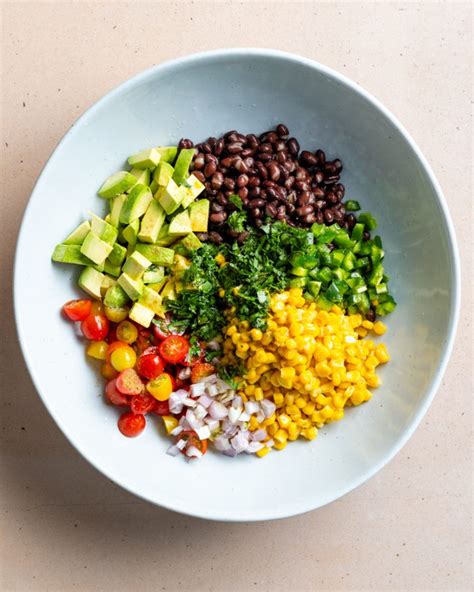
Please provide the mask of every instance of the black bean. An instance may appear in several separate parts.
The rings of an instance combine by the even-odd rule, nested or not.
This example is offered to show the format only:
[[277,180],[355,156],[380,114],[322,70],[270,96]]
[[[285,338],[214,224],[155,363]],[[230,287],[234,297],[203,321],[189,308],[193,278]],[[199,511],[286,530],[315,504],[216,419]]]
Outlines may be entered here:
[[249,192],[247,188],[248,187],[243,187],[238,190],[238,195],[240,196],[242,200],[246,200],[248,198]]
[[196,232],[196,235],[199,240],[204,242],[208,240],[208,233],[204,232]]
[[231,177],[225,177],[224,182],[224,184],[223,182],[225,188],[230,191],[234,190],[236,184],[235,180]]
[[372,308],[368,310],[365,316],[366,316],[366,319],[372,322],[375,321],[376,315],[375,310]]
[[228,168],[232,167],[235,161],[235,157],[231,156],[232,157],[227,157],[221,160],[220,162],[221,166]]
[[249,203],[250,208],[259,208],[265,206],[265,202],[263,199],[259,198],[253,198]]
[[277,160],[279,164],[283,164],[288,158],[288,156],[286,152],[282,151],[280,152],[278,152],[277,159]]
[[248,157],[254,154],[254,150],[250,148],[244,148],[241,153],[241,157],[244,158]]
[[327,224],[331,224],[334,220],[334,216],[333,212],[329,209],[326,209],[324,212],[324,218]]
[[356,218],[354,214],[348,214],[345,219],[349,230],[352,230],[354,227],[356,223]]
[[323,150],[317,150],[315,154],[318,160],[318,163],[321,167],[326,161],[326,156]]
[[210,153],[209,154],[205,154],[205,161],[206,163],[213,162],[216,164],[218,163],[218,160],[216,156]]
[[273,144],[274,149],[277,154],[286,151],[286,144],[284,141],[280,141]]
[[276,202],[271,202],[266,204],[265,211],[266,215],[271,217],[274,218],[277,214],[277,209]]
[[208,142],[204,142],[201,146],[201,150],[206,154],[210,154],[212,151],[212,149],[209,143]]
[[258,153],[256,157],[262,163],[271,161],[273,157],[272,156],[271,154],[265,153]]
[[193,147],[193,143],[190,139],[184,138],[183,138],[179,141],[178,148],[181,149],[188,149]]
[[224,136],[224,137],[227,142],[228,143],[232,143],[237,141],[238,133],[236,130],[233,130]]
[[242,134],[237,132],[235,135],[235,141],[239,142],[243,144],[246,143],[247,139],[247,137],[246,136]]
[[335,176],[326,177],[324,181],[324,185],[331,185],[337,183],[337,182],[339,179],[339,175],[333,175]]
[[238,172],[243,173],[247,173],[249,168],[245,162],[242,158],[237,158],[234,163],[234,167]]
[[291,160],[288,160],[284,162],[282,166],[290,173],[292,173],[295,171],[296,167],[296,166],[295,162]]
[[297,156],[300,149],[300,146],[298,142],[295,138],[291,138],[287,141],[287,145],[289,153],[293,156]]
[[244,174],[242,174],[237,178],[236,183],[239,188],[245,187],[249,182],[249,178],[248,175]]
[[246,137],[247,144],[252,148],[255,148],[259,145],[259,141],[256,135],[254,134],[248,134]]
[[284,187],[288,190],[290,190],[293,186],[295,182],[295,178],[292,176],[288,176],[284,183]]
[[368,231],[364,231],[363,234],[363,240],[367,241],[368,240],[370,239],[370,232]]
[[310,187],[307,181],[299,180],[295,182],[295,188],[299,191],[307,191],[311,188]]
[[280,168],[276,162],[272,161],[267,165],[267,169],[271,180],[275,182],[279,180],[280,176]]
[[326,197],[327,201],[333,204],[335,204],[339,202],[337,195],[331,191],[328,191],[326,195]]
[[227,218],[227,213],[224,211],[219,211],[221,212],[212,213],[209,218],[210,222],[211,222],[215,224],[222,224]]
[[287,138],[289,134],[289,130],[288,129],[284,124],[280,123],[281,124],[278,124],[276,128],[276,132],[279,138],[285,139]]
[[314,196],[315,194],[316,199],[320,199],[325,198],[325,193],[323,189],[318,187],[313,190]]
[[236,142],[232,142],[226,146],[226,149],[229,154],[237,154],[241,152],[242,150],[242,143]]
[[343,167],[342,163],[339,159],[335,159],[333,162],[333,164],[337,173],[339,173],[341,172]]
[[257,218],[261,217],[262,213],[262,211],[260,208],[256,207],[252,209],[251,208],[250,213],[253,218]]
[[257,161],[255,164],[257,171],[260,177],[260,178],[264,180],[268,178],[268,172],[265,166],[261,162]]
[[307,206],[302,206],[296,209],[295,213],[300,217],[303,217],[309,214],[313,213],[313,206],[309,205],[305,205]]
[[311,225],[315,223],[316,221],[316,217],[314,213],[310,213],[303,218],[303,222],[308,225]]
[[205,181],[205,177],[202,171],[195,171],[197,170],[193,171],[194,176],[202,183],[206,182]]
[[204,154],[202,153],[198,153],[200,154],[197,154],[193,161],[194,169],[195,169],[199,170],[203,168],[205,164]]
[[216,156],[220,156],[222,153],[224,149],[224,143],[223,139],[219,139],[215,144],[213,148],[213,152]]
[[211,181],[211,184],[212,188],[216,190],[220,189],[223,183],[224,179],[224,178],[223,174],[219,171],[218,171],[213,174]]
[[211,241],[216,244],[222,244],[223,242],[223,238],[221,234],[215,231],[211,231],[208,236]]
[[334,217],[335,221],[339,224],[342,224],[344,221],[344,214],[338,210],[334,210],[333,208]]
[[219,203],[220,202],[215,201],[213,202],[212,202],[210,206],[210,210],[214,213],[220,212],[224,210],[224,206]]
[[272,143],[277,141],[279,139],[278,138],[277,134],[273,131],[268,131],[261,135],[260,138],[262,142],[268,142]]
[[317,171],[314,176],[314,179],[318,184],[322,183],[324,179],[324,175],[321,171]]
[[239,234],[237,238],[237,241],[239,244],[243,244],[250,234],[248,231],[244,231]]
[[208,162],[204,168],[204,175],[207,177],[212,177],[217,170],[217,166],[215,162]]
[[314,195],[309,191],[303,191],[298,199],[298,202],[300,206],[311,205],[309,204],[314,204],[316,200]]
[[319,224],[323,224],[324,222],[324,218],[323,214],[321,210],[319,210],[315,212],[316,222]]
[[228,200],[226,196],[221,192],[218,192],[217,195],[216,200],[217,198],[217,202],[223,206],[227,206],[228,204]]
[[317,200],[314,205],[315,205],[315,208],[320,210],[326,207],[326,205],[327,205],[325,200]]
[[249,190],[249,194],[252,198],[259,197],[259,196],[261,192],[261,188],[257,186],[254,187],[253,187]]
[[257,176],[251,176],[250,178],[249,176],[248,186],[251,187],[255,187],[259,186],[261,182],[259,177]]
[[315,155],[314,155],[310,152],[306,150],[303,150],[300,156],[301,162],[309,166],[314,166],[317,164],[318,160]]

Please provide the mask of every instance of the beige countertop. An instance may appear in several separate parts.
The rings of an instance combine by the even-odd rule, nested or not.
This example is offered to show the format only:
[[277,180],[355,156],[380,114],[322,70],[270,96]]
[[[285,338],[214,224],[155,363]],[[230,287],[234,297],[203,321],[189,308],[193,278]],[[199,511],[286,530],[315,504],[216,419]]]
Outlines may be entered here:
[[[1,224],[1,378],[0,587],[3,591],[135,590],[202,591],[425,590],[472,591],[471,555],[472,551],[472,327],[469,272],[472,225],[471,165],[472,3],[428,3],[196,2],[2,2],[1,67],[2,159]],[[457,232],[463,263],[463,306],[454,352],[436,399],[410,442],[384,470],[360,488],[329,506],[306,515],[272,523],[230,524],[201,521],[158,509],[122,491],[90,467],[66,441],[41,404],[30,381],[16,339],[11,300],[11,276],[18,226],[35,180],[60,138],[87,107],[117,84],[141,70],[169,58],[201,50],[228,46],[274,47],[311,57],[351,77],[380,99],[401,119],[430,161],[444,190]]]

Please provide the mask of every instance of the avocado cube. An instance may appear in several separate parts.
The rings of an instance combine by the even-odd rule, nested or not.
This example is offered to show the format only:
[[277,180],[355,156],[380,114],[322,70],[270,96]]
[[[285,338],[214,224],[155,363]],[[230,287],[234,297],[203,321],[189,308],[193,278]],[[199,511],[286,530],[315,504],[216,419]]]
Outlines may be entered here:
[[175,300],[176,298],[176,289],[175,280],[172,278],[170,278],[165,285],[162,290],[161,293],[162,300],[166,299]]
[[185,270],[189,268],[191,264],[189,260],[185,257],[179,254],[175,254],[172,270],[176,275],[181,275]]
[[160,186],[166,186],[169,182],[174,172],[172,165],[166,162],[160,162],[156,168],[153,174],[153,180]]
[[104,275],[104,277],[101,286],[101,297],[103,298],[108,290],[108,289],[114,287],[112,286],[116,285],[117,280],[113,278],[108,275]]
[[101,300],[101,288],[105,275],[91,267],[86,267],[81,273],[79,277],[78,283],[81,288],[82,289],[91,296],[97,299]]
[[104,300],[105,305],[111,308],[122,308],[127,305],[130,300],[126,292],[122,289],[120,285],[116,284],[108,289],[105,295]]
[[52,255],[52,260],[56,262],[63,263],[91,266],[92,265],[92,261],[81,253],[81,245],[70,245],[60,244],[56,246]]
[[111,252],[106,261],[107,262],[114,266],[120,266],[123,262],[126,256],[126,248],[116,242]]
[[181,204],[184,210],[188,207],[205,188],[203,184],[192,174],[183,182],[183,186],[187,188],[186,195]]
[[194,148],[188,149],[181,149],[179,153],[174,167],[173,180],[179,185],[188,177],[189,171],[189,166],[196,152]]
[[134,251],[130,257],[128,257],[123,266],[123,272],[134,280],[138,280],[143,274],[146,269],[151,265],[151,261],[150,261],[138,251]]
[[152,263],[156,265],[171,266],[173,262],[174,258],[174,251],[170,249],[156,245],[151,245],[147,244],[137,243],[135,249],[145,257]]
[[152,200],[144,216],[141,221],[140,228],[138,235],[138,239],[143,242],[153,243],[156,242],[159,232],[164,222],[166,214],[164,210],[156,200]]
[[68,245],[81,245],[83,242],[86,236],[90,230],[90,224],[88,221],[84,221],[73,231],[67,236],[63,243],[63,244]]
[[164,224],[166,225],[163,225],[158,235],[158,237],[156,243],[159,246],[168,246],[175,242],[177,238],[169,235],[169,224]]
[[154,148],[142,151],[128,158],[128,164],[133,167],[137,169],[145,169],[152,168],[156,167],[160,160],[161,156],[159,152]]
[[104,263],[104,272],[116,278],[120,276],[121,272],[121,265],[114,265],[107,259]]
[[159,293],[168,280],[168,278],[169,277],[165,276],[158,282],[152,284],[148,284],[148,287]]
[[164,147],[159,147],[156,149],[159,153],[161,158],[160,157],[160,162],[164,162],[172,164],[174,161],[176,157],[178,149],[177,146],[166,146]]
[[185,195],[182,189],[180,189],[172,178],[165,187],[160,187],[154,196],[154,197],[163,208],[168,215],[172,214],[179,206]]
[[159,282],[163,279],[164,275],[164,267],[160,267],[153,264],[144,272],[142,279],[145,284],[151,284],[149,283],[155,284]]
[[150,184],[149,186],[150,190],[154,196],[157,191],[158,191],[159,187],[158,183],[153,179]]
[[204,199],[191,203],[188,210],[191,222],[191,227],[193,232],[207,232],[208,228],[208,224],[210,203],[208,200]]
[[123,238],[127,241],[128,244],[134,246],[136,242],[140,223],[138,218],[123,229],[122,234]]
[[129,313],[129,318],[144,327],[148,328],[155,315],[154,311],[139,302],[135,302],[132,307]]
[[84,241],[80,248],[81,253],[97,264],[102,264],[112,251],[112,246],[106,242],[100,239],[97,235],[90,231],[84,240]]
[[117,228],[119,227],[120,219],[120,214],[124,204],[127,200],[127,194],[122,194],[110,200],[110,216],[109,223],[113,226]]
[[150,171],[148,168],[144,169],[134,168],[129,172],[136,177],[136,184],[141,184],[147,186],[150,184]]
[[184,235],[188,234],[192,232],[191,220],[189,214],[187,210],[186,210],[176,215],[170,222],[169,231],[170,236],[177,236]]
[[164,311],[162,303],[162,299],[160,295],[154,290],[146,286],[145,285],[142,295],[139,300],[139,303],[151,309],[156,315],[160,316],[164,316]]
[[103,198],[110,199],[115,197],[131,188],[136,182],[136,178],[128,172],[124,171],[120,171],[107,178],[106,180],[98,191],[98,195]]
[[124,224],[129,224],[134,220],[142,216],[146,211],[153,197],[148,187],[138,184],[133,187],[120,213],[120,222]]
[[91,229],[92,233],[96,234],[100,239],[112,246],[114,245],[117,239],[118,231],[115,227],[99,217],[95,214],[91,214]]
[[189,252],[191,252],[198,249],[202,246],[202,242],[198,239],[198,237],[192,232],[186,236],[180,241],[184,248]]
[[143,289],[143,282],[140,280],[135,280],[126,274],[126,273],[122,273],[118,279],[118,285],[124,290],[131,300],[138,300],[142,293]]

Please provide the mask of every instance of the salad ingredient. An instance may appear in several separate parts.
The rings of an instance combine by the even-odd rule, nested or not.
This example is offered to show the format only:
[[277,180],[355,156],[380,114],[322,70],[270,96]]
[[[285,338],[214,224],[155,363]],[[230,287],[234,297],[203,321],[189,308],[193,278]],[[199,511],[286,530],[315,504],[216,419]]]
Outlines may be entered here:
[[105,275],[92,267],[85,267],[81,273],[79,277],[78,282],[79,287],[91,296],[96,299],[100,300],[102,296],[101,292],[101,288]]
[[161,356],[167,363],[176,364],[183,361],[187,354],[189,349],[189,343],[185,338],[179,335],[171,335],[165,338],[159,345],[159,352]]
[[69,234],[63,242],[63,245],[82,245],[85,238],[91,229],[91,225],[88,221],[84,221],[75,229]]
[[[146,350],[139,357],[137,363],[137,370],[140,375],[149,380],[152,380],[158,377],[164,370],[165,365],[158,353],[158,348],[154,347]],[[152,349],[154,351],[148,351]]]
[[96,341],[100,341],[104,340],[107,336],[109,329],[109,322],[106,316],[102,314],[97,314],[91,313],[82,321],[81,326],[81,330],[83,334],[87,339]]
[[136,182],[136,178],[131,173],[124,171],[120,171],[110,176],[107,180],[106,180],[98,191],[98,195],[103,198],[108,199],[114,198],[119,195],[129,190]]
[[146,425],[146,421],[144,415],[139,415],[132,412],[127,412],[120,416],[118,423],[118,427],[120,431],[124,436],[131,437],[135,437],[142,433]]
[[173,381],[171,376],[167,373],[163,373],[153,379],[149,381],[146,386],[147,391],[158,401],[167,401],[170,397],[173,391]]
[[136,362],[136,355],[135,351],[130,345],[124,344],[123,346],[116,349],[110,354],[110,363],[114,369],[118,372],[134,367]]
[[129,404],[129,397],[118,390],[116,383],[116,379],[111,379],[107,384],[105,388],[105,394],[108,401],[114,405],[120,406],[124,406]]
[[92,302],[86,299],[80,299],[78,300],[73,300],[66,303],[63,307],[63,311],[67,318],[73,321],[82,321],[90,314]]
[[130,407],[132,413],[141,415],[145,415],[150,412],[155,408],[156,400],[149,394],[145,393],[145,394],[135,396],[131,398]]
[[133,344],[137,340],[138,336],[138,331],[136,327],[131,321],[124,320],[117,325],[116,331],[117,339],[128,344]]
[[200,382],[203,378],[207,377],[215,373],[215,368],[212,364],[205,362],[198,362],[192,367],[191,374],[191,382],[194,383]]
[[138,375],[134,369],[129,368],[122,371],[119,375],[116,380],[116,386],[119,391],[124,394],[130,396],[143,394],[145,392],[145,388]]
[[88,356],[98,360],[106,360],[108,345],[106,341],[93,341],[88,345],[86,349],[86,353]]
[[104,362],[101,367],[101,374],[105,380],[109,381],[117,377],[118,373],[108,362]]
[[169,412],[170,413],[168,400],[162,401],[155,400],[155,406],[153,410],[153,413],[160,416],[169,416]]
[[199,458],[206,453],[208,446],[208,440],[200,440],[198,436],[195,431],[189,430],[185,430],[180,433],[177,437],[177,444],[183,442],[185,444],[183,448],[179,447],[181,452],[187,456],[191,457],[195,457]]
[[137,169],[148,169],[153,168],[157,166],[160,160],[161,156],[155,147],[151,149],[144,150],[128,158],[128,164],[133,167]]

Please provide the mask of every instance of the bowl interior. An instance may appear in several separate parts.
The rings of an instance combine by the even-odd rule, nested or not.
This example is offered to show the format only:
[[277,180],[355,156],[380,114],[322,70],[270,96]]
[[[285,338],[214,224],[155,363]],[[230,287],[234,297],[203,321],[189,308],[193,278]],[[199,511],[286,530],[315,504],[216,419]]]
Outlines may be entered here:
[[[456,305],[454,255],[448,225],[432,179],[413,147],[390,117],[353,86],[325,69],[297,58],[271,52],[233,51],[189,58],[144,73],[106,96],[75,124],[51,158],[36,186],[23,223],[16,262],[15,293],[18,328],[26,359],[38,390],[59,426],[84,456],[111,479],[148,500],[182,512],[216,519],[249,520],[282,517],[313,509],[333,500],[367,479],[393,455],[415,427],[428,404],[445,356]],[[165,454],[169,441],[160,435],[159,419],[152,417],[144,434],[133,441],[122,437],[116,427],[118,411],[105,405],[101,397],[102,381],[85,360],[83,345],[58,312],[63,303],[78,294],[75,269],[50,264],[51,251],[89,211],[105,212],[105,204],[95,194],[104,178],[122,167],[128,154],[153,145],[176,143],[183,136],[198,141],[234,128],[245,133],[261,132],[282,121],[305,149],[323,148],[331,159],[338,155],[344,163],[343,179],[347,198],[356,199],[377,218],[386,253],[385,263],[399,308],[388,320],[389,332],[384,336],[393,360],[380,372],[383,384],[369,403],[347,412],[343,421],[321,430],[318,439],[311,443],[294,443],[281,453],[272,453],[263,460],[245,456],[233,460],[211,453],[201,462],[186,463]]]

